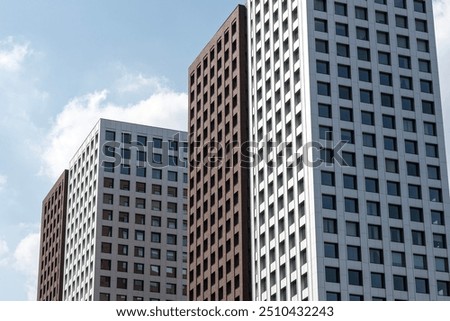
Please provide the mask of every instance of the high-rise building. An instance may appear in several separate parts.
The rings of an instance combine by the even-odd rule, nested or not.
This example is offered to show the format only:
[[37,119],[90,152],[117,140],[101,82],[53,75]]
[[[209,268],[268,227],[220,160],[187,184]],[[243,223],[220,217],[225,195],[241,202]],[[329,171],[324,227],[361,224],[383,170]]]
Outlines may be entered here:
[[247,40],[247,15],[245,6],[240,5],[233,12],[198,56],[189,68],[189,137],[190,141],[189,202],[189,300],[251,300],[250,241],[249,179],[249,169],[244,164],[247,153],[243,144],[248,140],[248,83]]
[[432,1],[414,0],[288,0],[249,0],[250,133],[251,140],[257,144],[251,178],[253,297],[257,300],[450,300],[449,271],[450,203],[433,16]]
[[93,129],[70,162],[68,177],[68,185],[63,300],[185,300],[187,283],[187,133],[172,130],[101,119]]
[[61,175],[43,201],[42,205],[40,249],[37,296],[38,301],[62,301],[63,285],[65,237],[67,193],[68,171],[66,170]]

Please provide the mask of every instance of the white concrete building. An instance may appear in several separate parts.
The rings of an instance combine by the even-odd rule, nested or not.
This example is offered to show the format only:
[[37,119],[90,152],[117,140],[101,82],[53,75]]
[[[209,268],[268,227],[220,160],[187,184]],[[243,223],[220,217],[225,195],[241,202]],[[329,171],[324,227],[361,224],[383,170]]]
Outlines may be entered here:
[[187,152],[186,133],[172,130],[101,119],[88,136],[71,161],[69,173],[63,299],[69,300],[186,300],[187,222]]
[[255,165],[251,171],[253,262],[254,283],[253,294],[255,300],[450,300],[449,274],[450,202],[432,6],[432,1],[404,0],[249,0],[250,122],[251,140],[257,143]]

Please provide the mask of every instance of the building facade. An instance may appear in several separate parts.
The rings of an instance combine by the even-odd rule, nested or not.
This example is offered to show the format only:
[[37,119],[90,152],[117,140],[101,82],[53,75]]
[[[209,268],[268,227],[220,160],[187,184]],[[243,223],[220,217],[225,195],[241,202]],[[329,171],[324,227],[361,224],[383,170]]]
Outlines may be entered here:
[[62,301],[63,286],[64,260],[66,215],[68,171],[66,170],[61,175],[43,201],[42,205],[41,226],[41,233],[38,277],[37,296],[38,301]]
[[68,191],[63,300],[185,300],[187,284],[187,150],[186,133],[172,130],[101,119],[88,136],[71,161],[68,176]]
[[255,165],[251,167],[251,180],[253,296],[254,300],[449,300],[449,271],[450,203],[432,7],[432,1],[406,0],[335,0],[249,0],[250,137],[257,145],[254,152]]
[[248,137],[248,103],[247,14],[245,6],[240,5],[233,12],[198,56],[189,68],[189,136],[190,142],[189,199],[189,300],[251,300],[250,249],[249,170],[245,163],[247,154],[245,147]]

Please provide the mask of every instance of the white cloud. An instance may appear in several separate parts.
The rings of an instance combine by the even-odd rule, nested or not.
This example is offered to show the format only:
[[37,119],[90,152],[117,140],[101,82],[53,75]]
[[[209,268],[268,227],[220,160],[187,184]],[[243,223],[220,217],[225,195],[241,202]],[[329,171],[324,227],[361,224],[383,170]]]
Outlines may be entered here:
[[27,296],[28,300],[36,300],[37,283],[38,273],[39,243],[40,244],[40,233],[31,233],[21,240],[15,249],[13,257],[14,261],[13,265],[16,270],[22,273],[25,277],[25,284]]
[[450,73],[450,62],[448,58],[450,55],[450,34],[448,31],[448,21],[450,21],[450,4],[448,1],[438,0],[433,1],[434,8],[435,24],[438,55],[439,69],[443,111],[444,124],[445,128],[446,140],[447,163],[450,164],[450,110],[450,86],[446,80],[446,79]]
[[7,256],[9,252],[9,250],[7,242],[4,240],[0,239],[0,267],[2,266],[6,266],[8,261],[8,257]]
[[11,36],[5,39],[7,40],[0,40],[0,70],[2,69],[8,71],[15,71],[19,70],[25,58],[30,52],[28,44],[21,44],[17,43]]
[[5,187],[7,183],[7,177],[3,175],[0,175],[0,191],[2,191]]
[[156,78],[145,78],[141,75],[134,77],[127,76],[128,81],[121,80],[122,84],[128,84],[121,89],[127,91],[137,90],[143,86],[151,87],[154,91],[144,99],[132,105],[124,106],[109,101],[110,93],[106,90],[91,93],[84,96],[75,98],[66,105],[61,113],[57,116],[45,141],[46,145],[42,147],[41,156],[43,163],[40,174],[56,179],[67,166],[71,158],[95,124],[101,118],[137,123],[146,125],[164,127],[183,130],[187,129],[187,95],[183,93],[178,93],[166,88],[162,81],[158,82]]

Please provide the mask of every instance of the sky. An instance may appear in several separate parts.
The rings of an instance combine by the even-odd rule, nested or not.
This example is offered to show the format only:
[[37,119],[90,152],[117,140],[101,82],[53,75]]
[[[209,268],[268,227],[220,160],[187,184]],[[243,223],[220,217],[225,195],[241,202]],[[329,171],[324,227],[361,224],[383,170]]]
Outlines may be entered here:
[[[36,300],[40,221],[42,201],[56,179],[68,165],[68,161],[100,117],[185,130],[187,126],[187,68],[234,8],[245,0],[85,0],[0,0],[0,145],[2,150],[0,160],[0,300]],[[450,48],[450,34],[447,29],[450,18],[450,0],[434,0],[437,38],[441,80],[445,80],[450,73]],[[450,83],[441,81],[445,123],[450,123]],[[446,129],[448,150],[450,151],[450,126]]]

